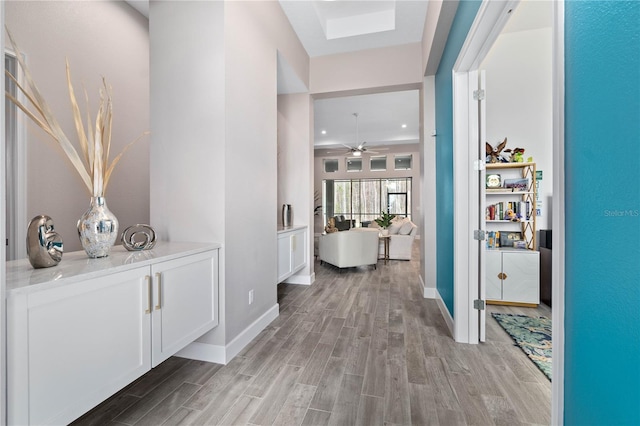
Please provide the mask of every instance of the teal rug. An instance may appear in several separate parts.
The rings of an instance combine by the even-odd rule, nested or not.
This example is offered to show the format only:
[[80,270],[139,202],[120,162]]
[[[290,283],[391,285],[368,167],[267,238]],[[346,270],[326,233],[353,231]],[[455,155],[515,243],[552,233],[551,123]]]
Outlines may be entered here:
[[500,325],[513,339],[516,343],[548,378],[551,381],[552,367],[552,323],[550,319],[545,317],[531,317],[523,315],[508,314],[502,313],[491,313]]

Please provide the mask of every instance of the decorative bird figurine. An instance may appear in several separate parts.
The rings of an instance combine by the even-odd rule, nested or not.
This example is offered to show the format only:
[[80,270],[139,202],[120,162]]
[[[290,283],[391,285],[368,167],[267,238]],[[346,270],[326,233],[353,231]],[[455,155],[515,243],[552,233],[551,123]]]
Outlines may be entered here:
[[487,141],[486,146],[486,152],[487,156],[486,158],[486,162],[489,163],[508,162],[501,154],[506,146],[507,142],[507,137],[494,149]]

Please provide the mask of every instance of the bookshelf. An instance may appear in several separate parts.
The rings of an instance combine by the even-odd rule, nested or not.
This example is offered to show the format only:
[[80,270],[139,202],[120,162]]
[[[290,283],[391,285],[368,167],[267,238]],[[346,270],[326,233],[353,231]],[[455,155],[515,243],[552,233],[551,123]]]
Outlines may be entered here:
[[[526,244],[526,249],[535,250],[536,246],[536,188],[535,184],[536,168],[536,163],[490,163],[485,165],[487,180],[496,175],[500,175],[500,186],[485,189],[485,217],[487,232],[517,231],[522,233],[522,239]],[[517,221],[511,221],[506,218],[506,214],[509,209],[513,210],[516,216]],[[514,187],[505,187],[504,184],[512,184]],[[523,186],[516,181],[525,182]],[[491,249],[501,247],[497,245]]]
[[485,212],[485,228],[488,234],[485,266],[486,272],[486,295],[487,303],[526,306],[537,306],[539,302],[539,254],[536,250],[536,163],[491,163],[486,165]]

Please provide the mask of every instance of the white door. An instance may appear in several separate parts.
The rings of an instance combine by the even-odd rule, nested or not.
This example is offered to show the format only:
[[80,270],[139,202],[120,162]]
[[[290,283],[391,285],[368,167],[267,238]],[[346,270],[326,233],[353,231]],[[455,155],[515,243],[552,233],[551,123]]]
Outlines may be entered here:
[[181,258],[152,265],[153,284],[152,323],[152,367],[156,366],[218,324],[218,295],[217,291],[218,269],[218,251],[214,250],[195,255]]
[[277,272],[278,276],[277,281],[281,282],[290,274],[292,270],[291,258],[291,245],[292,241],[289,233],[283,235],[279,235],[277,240],[278,266]]
[[145,278],[149,268],[137,268],[131,270],[75,283],[9,299],[7,307],[13,319],[7,330],[9,371],[8,386],[9,424],[67,424],[148,371],[151,367],[150,316],[144,312],[149,308]]
[[303,267],[306,261],[306,230],[302,230],[297,232],[292,235],[291,248],[291,262],[293,271],[297,271]]
[[516,302],[527,303],[535,305],[539,304],[539,253],[535,251],[525,250],[519,252],[505,252],[503,255],[503,273],[505,277],[503,285],[503,296],[505,300]]
[[[5,162],[4,166],[5,174],[5,200],[6,260],[14,260],[26,257],[26,232],[27,226],[26,199],[26,143],[24,116],[13,103],[5,99]],[[14,54],[5,51],[4,59],[5,69],[17,78],[19,83],[22,83],[22,73],[18,72],[19,66],[17,59]],[[9,77],[5,75],[5,85],[6,91],[24,103],[24,98]]]
[[501,279],[502,267],[502,253],[496,250],[490,250],[485,252],[485,261],[484,265],[485,273],[486,293],[485,295],[487,300],[499,301],[503,299],[502,278]]
[[[486,137],[485,114],[486,110],[485,91],[485,71],[469,71],[469,95],[471,99],[469,115],[470,123],[470,137],[469,146],[477,163],[474,168],[477,169],[477,182],[469,182],[476,185],[478,191],[472,191],[471,194],[477,206],[477,210],[471,208],[471,212],[476,212],[474,219],[477,223],[476,229],[486,232],[485,216],[486,208],[485,173],[484,166],[486,154],[485,145]],[[487,296],[485,265],[486,250],[486,242],[482,239],[478,239],[477,256],[478,260],[477,277],[478,286],[477,297],[481,304],[486,302]],[[486,335],[486,309],[482,307],[470,315],[477,315],[478,329],[478,340],[484,343]]]

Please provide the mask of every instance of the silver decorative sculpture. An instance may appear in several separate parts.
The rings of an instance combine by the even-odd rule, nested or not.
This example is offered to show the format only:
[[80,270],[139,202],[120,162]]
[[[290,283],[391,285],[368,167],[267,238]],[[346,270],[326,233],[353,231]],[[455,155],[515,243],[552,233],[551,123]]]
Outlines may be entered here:
[[156,242],[156,234],[154,230],[150,225],[142,224],[137,224],[128,227],[122,232],[121,241],[124,247],[129,251],[134,251],[147,250],[153,248]]
[[116,217],[107,207],[105,197],[91,197],[90,207],[81,217],[77,223],[78,235],[82,246],[89,258],[100,258],[108,256],[118,234],[118,221]]
[[34,268],[45,268],[55,266],[61,261],[63,253],[63,242],[61,237],[54,229],[53,220],[48,216],[44,215],[40,215],[33,218],[28,225],[27,236],[27,253],[29,261]]

